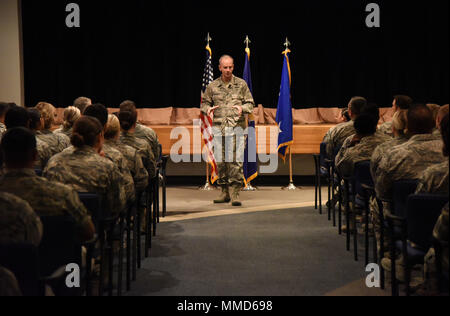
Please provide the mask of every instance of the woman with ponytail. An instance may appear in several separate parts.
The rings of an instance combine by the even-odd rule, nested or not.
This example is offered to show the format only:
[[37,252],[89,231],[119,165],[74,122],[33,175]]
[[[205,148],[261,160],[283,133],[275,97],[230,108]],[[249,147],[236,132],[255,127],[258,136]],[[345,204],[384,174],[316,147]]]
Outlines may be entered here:
[[92,117],[83,116],[74,124],[71,140],[73,146],[54,156],[49,162],[44,172],[44,176],[49,179],[63,183],[70,186],[79,192],[87,192],[96,193],[106,199],[106,210],[108,210],[113,214],[117,214],[124,209],[126,199],[124,189],[121,184],[120,173],[118,167],[114,165],[111,161],[103,157],[102,149],[104,140],[103,135],[103,128],[98,120]]

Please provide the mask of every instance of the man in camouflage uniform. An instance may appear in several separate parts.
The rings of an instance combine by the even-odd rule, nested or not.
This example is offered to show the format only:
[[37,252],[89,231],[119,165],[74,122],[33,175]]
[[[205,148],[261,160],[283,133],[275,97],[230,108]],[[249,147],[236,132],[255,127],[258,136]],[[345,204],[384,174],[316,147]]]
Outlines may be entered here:
[[4,136],[2,142],[2,148],[5,159],[6,170],[5,174],[0,180],[0,191],[6,192],[20,197],[27,202],[38,216],[69,216],[73,218],[79,229],[81,239],[86,241],[94,237],[94,227],[90,217],[80,200],[76,192],[69,187],[60,183],[49,181],[36,175],[33,169],[34,161],[37,155],[36,148],[36,141],[32,132],[24,128],[15,128],[8,131]]
[[[245,143],[241,137],[232,129],[237,128],[246,129],[246,124],[244,114],[252,114],[255,104],[251,93],[245,81],[237,77],[233,76],[234,65],[234,61],[232,57],[225,55],[220,60],[219,69],[223,75],[220,78],[212,82],[207,88],[204,95],[201,110],[206,115],[213,116],[215,152],[216,157],[219,153],[215,149],[222,148],[222,156],[217,159],[218,173],[219,178],[217,183],[222,187],[222,196],[213,202],[217,203],[227,203],[231,200],[233,206],[241,206],[239,199],[239,193],[243,185],[243,155],[245,148]],[[226,152],[230,143],[233,151],[233,152]],[[232,193],[230,199],[229,187],[232,186]],[[231,153],[233,157],[229,157]]]
[[[148,143],[152,150],[154,158],[158,161],[161,154],[159,147],[159,142],[158,137],[155,131],[149,127],[143,125],[138,122],[136,125],[134,132],[134,136],[140,139],[144,140]],[[128,100],[121,103],[120,107],[120,111],[136,111],[136,106],[134,102]]]
[[393,183],[398,180],[418,179],[425,169],[434,164],[438,164],[443,162],[445,158],[442,154],[442,140],[436,140],[431,133],[434,126],[431,112],[425,105],[417,105],[408,110],[408,131],[412,136],[409,141],[396,147],[386,156],[381,161],[378,169],[376,172],[375,189],[378,197],[383,200],[388,200],[392,199],[392,193]]
[[120,142],[125,145],[127,145],[135,149],[141,158],[144,165],[150,177],[153,178],[156,176],[156,161],[152,150],[148,143],[142,139],[138,138],[134,135],[134,131],[130,130],[131,131],[125,131],[121,132],[120,137]]
[[[401,110],[408,110],[412,104],[413,100],[408,96],[402,95],[396,95],[398,96],[394,96],[393,105],[392,107],[395,113]],[[386,122],[379,126],[379,132],[383,133],[389,136],[393,137],[392,122],[393,121],[388,121],[390,122]]]
[[379,116],[375,117],[369,114],[361,114],[355,121],[354,125],[356,132],[356,134],[346,139],[341,149],[336,157],[336,167],[340,175],[345,176],[352,176],[354,173],[354,165],[359,162],[370,160],[372,154],[376,147],[389,139],[389,137],[376,132],[376,129]]
[[334,159],[335,155],[342,145],[347,138],[355,134],[354,124],[354,120],[359,116],[361,111],[363,107],[367,105],[366,99],[362,97],[353,97],[350,101],[348,107],[348,113],[351,117],[351,121],[339,124],[328,131],[323,140],[323,142],[327,144],[326,147],[327,157],[330,159]]
[[38,247],[42,238],[43,229],[42,224],[39,218],[28,203],[14,195],[0,191],[0,243],[10,243],[25,242],[30,243]]

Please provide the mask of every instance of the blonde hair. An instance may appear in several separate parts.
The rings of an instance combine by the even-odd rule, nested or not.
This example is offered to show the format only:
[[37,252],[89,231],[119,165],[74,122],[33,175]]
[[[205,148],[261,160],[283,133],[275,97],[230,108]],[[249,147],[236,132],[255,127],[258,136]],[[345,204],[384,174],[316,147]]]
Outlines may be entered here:
[[44,102],[39,102],[36,106],[35,108],[40,112],[42,117],[44,120],[44,124],[43,129],[46,130],[51,128],[55,120],[55,116],[56,110],[54,106],[52,104]]
[[401,134],[406,134],[407,124],[407,110],[398,110],[393,116],[393,120],[392,122],[393,128]]
[[71,106],[68,106],[64,111],[64,120],[63,127],[66,129],[72,128],[75,122],[81,117],[81,113],[79,109],[75,107]]
[[111,139],[115,137],[120,131],[120,123],[118,118],[116,117],[118,116],[113,115],[109,114],[111,115],[108,115],[108,119],[104,134],[105,139]]

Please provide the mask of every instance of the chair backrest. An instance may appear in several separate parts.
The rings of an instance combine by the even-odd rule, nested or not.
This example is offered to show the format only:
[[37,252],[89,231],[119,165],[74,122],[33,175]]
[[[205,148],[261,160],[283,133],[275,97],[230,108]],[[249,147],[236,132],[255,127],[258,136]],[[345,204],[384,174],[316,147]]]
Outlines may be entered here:
[[407,204],[407,217],[408,239],[417,245],[426,250],[432,245],[432,232],[444,206],[448,202],[449,198],[447,195],[423,194],[413,194],[408,197]]
[[162,161],[163,150],[162,149],[162,144],[158,144],[159,150],[159,154],[158,161]]
[[327,158],[327,154],[326,149],[327,143],[322,142],[320,145],[320,166],[323,167],[328,168],[328,166],[325,160]]
[[14,273],[19,284],[21,291],[24,296],[40,296],[39,276],[38,248],[32,244],[24,243],[12,243],[10,244],[0,244],[0,264],[9,270]]
[[394,215],[401,217],[406,217],[406,211],[408,196],[415,193],[417,187],[418,181],[416,180],[400,180],[394,182],[393,187],[393,206],[392,210]]
[[50,276],[58,269],[71,263],[77,263],[81,268],[81,244],[79,240],[79,232],[73,219],[67,216],[42,216],[41,221],[43,225],[43,237],[39,247],[40,274],[43,276]]
[[355,164],[354,170],[355,180],[356,189],[356,193],[362,195],[362,184],[367,185],[373,187],[374,185],[370,170],[370,161],[363,161]]
[[100,196],[98,194],[94,193],[83,193],[79,192],[78,195],[81,201],[88,211],[91,216],[94,223],[96,227],[96,229],[98,229],[97,225],[100,220],[104,217],[102,206],[102,200]]

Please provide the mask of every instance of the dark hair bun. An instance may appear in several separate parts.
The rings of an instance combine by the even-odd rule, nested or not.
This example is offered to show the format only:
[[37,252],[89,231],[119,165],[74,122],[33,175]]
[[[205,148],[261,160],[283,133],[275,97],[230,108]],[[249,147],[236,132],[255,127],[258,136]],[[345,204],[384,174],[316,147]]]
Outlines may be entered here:
[[85,145],[85,141],[83,136],[76,132],[73,132],[71,138],[71,144],[76,147],[79,148],[83,147]]
[[119,119],[121,128],[126,131],[130,130],[136,122],[137,118],[135,114],[134,116],[133,113],[128,111],[121,111],[119,114]]

